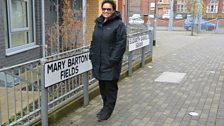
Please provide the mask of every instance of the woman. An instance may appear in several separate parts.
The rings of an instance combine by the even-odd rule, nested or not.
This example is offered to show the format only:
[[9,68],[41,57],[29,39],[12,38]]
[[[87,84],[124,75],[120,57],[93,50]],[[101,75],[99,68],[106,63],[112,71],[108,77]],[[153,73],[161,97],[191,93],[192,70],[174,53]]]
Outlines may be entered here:
[[90,47],[90,59],[92,63],[93,68],[92,73],[93,71],[93,75],[99,82],[99,87],[101,96],[103,100],[103,107],[97,114],[98,121],[107,120],[111,115],[114,109],[116,103],[117,97],[117,93],[118,89],[117,82],[118,82],[121,70],[123,54],[124,54],[126,47],[126,29],[124,24],[121,19],[120,13],[116,10],[116,5],[114,1],[110,0],[104,0],[101,5],[102,13],[95,21],[95,26]]

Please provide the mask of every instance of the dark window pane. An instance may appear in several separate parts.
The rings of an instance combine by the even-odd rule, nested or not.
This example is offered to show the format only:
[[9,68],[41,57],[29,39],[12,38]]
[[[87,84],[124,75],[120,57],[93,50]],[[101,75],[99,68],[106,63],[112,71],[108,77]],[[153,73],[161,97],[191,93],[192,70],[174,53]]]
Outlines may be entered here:
[[11,36],[11,46],[9,47],[13,47],[20,46],[26,44],[28,44],[28,32],[15,32],[17,33],[12,33]]

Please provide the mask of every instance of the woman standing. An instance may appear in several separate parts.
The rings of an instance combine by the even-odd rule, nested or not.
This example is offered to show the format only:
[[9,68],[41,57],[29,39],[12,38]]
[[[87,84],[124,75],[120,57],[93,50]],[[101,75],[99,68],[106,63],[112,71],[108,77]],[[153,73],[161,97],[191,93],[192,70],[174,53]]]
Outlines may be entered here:
[[92,73],[93,71],[93,76],[99,81],[99,85],[101,96],[103,100],[103,107],[97,114],[98,121],[107,120],[111,115],[114,109],[116,103],[117,97],[117,93],[118,89],[117,82],[118,82],[121,70],[123,54],[124,54],[126,47],[126,29],[124,23],[122,22],[120,13],[116,10],[116,5],[114,1],[110,0],[104,0],[101,5],[102,13],[95,21],[95,26],[90,47],[90,59],[92,63],[93,68]]

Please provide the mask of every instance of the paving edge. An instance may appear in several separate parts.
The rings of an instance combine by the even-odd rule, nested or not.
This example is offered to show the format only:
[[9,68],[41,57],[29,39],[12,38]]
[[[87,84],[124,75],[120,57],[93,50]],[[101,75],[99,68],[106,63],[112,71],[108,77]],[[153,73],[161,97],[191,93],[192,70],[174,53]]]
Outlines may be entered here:
[[[72,97],[64,103],[60,105],[54,109],[49,112],[48,117],[48,123],[51,124],[55,123],[58,120],[64,117],[68,114],[74,110],[75,110],[83,106],[83,92],[80,92],[73,97]],[[89,100],[91,100],[97,96],[98,96],[100,92],[99,93],[99,88],[97,83],[90,85],[89,94]],[[37,118],[29,125],[36,126],[40,126],[41,124],[41,117]],[[141,68],[141,62],[138,62],[133,65],[132,70],[133,72]],[[128,76],[128,69],[124,69],[126,70],[123,70],[120,76],[120,80],[121,80]],[[146,57],[145,60],[145,64],[152,62],[152,57]]]

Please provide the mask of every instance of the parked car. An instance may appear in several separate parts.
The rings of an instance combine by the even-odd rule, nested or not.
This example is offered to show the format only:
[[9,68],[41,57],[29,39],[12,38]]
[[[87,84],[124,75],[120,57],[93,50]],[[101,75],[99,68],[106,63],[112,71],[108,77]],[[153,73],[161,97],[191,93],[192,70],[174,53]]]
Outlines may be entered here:
[[152,15],[149,15],[150,18],[154,18],[154,15],[150,14]]
[[135,18],[130,20],[129,19],[129,24],[134,25],[132,24],[139,25],[145,23],[143,22],[145,21],[140,18]]
[[183,19],[183,16],[181,14],[177,14],[175,17],[175,19]]
[[133,14],[130,18],[129,16],[129,20],[136,19],[137,18],[141,18],[141,15],[139,14]]
[[168,14],[163,14],[162,17],[162,19],[169,19],[170,17],[170,15]]
[[[213,30],[217,27],[216,26],[215,24],[208,21],[204,19],[202,19],[200,25],[201,23],[201,30]],[[184,22],[184,27],[186,30],[190,30],[192,27],[192,19],[186,19]],[[195,26],[193,27],[197,27],[198,22],[196,19],[194,24]]]
[[192,20],[192,15],[191,14],[187,14],[186,19],[188,19]]

